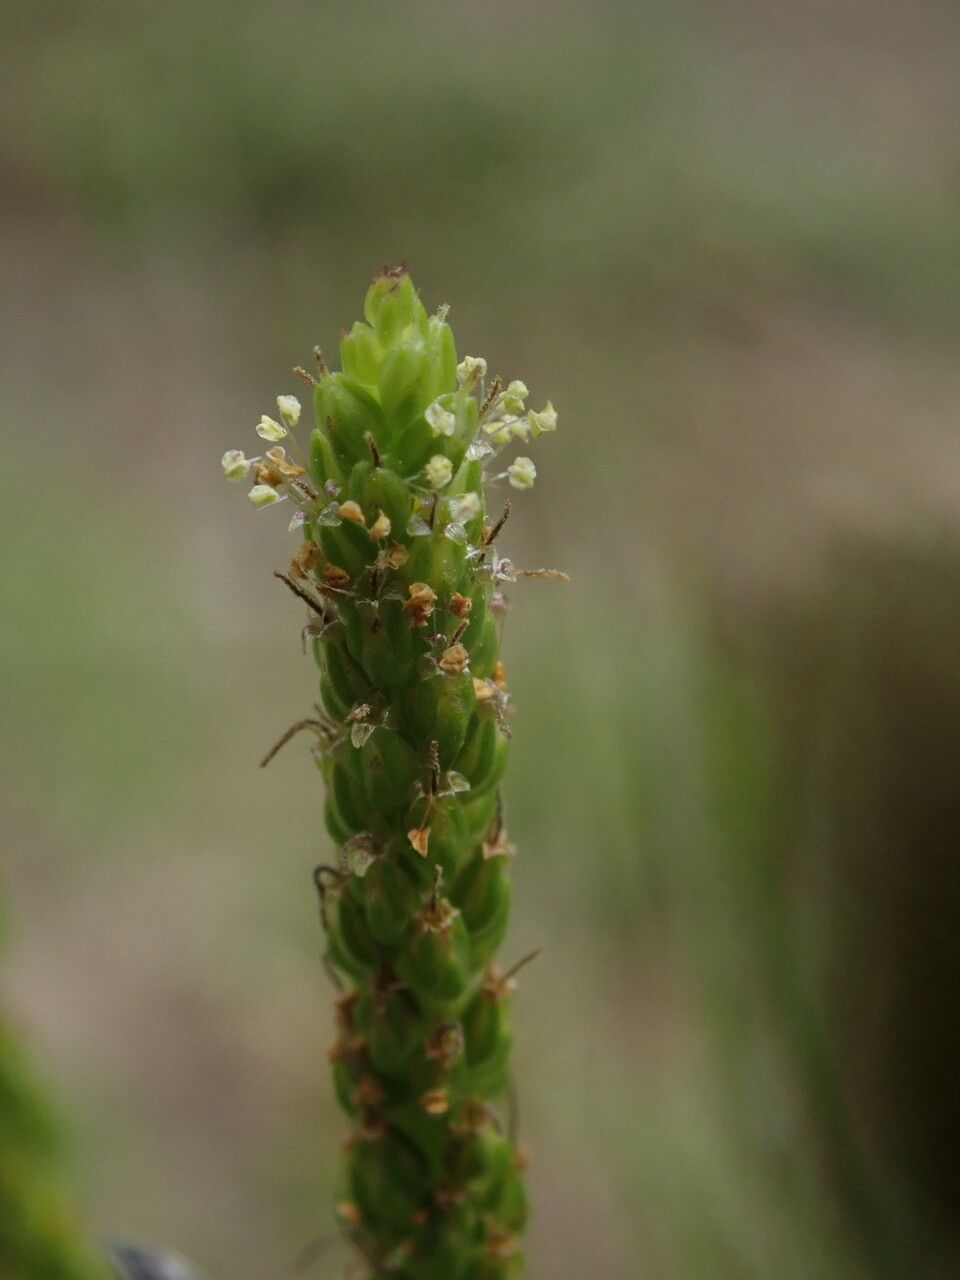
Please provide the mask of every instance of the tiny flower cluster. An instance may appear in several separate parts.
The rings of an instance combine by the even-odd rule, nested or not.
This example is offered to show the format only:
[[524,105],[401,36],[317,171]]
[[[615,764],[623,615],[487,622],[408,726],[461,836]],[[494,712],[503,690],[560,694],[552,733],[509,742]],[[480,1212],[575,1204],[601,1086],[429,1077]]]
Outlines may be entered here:
[[[461,391],[469,392],[476,388],[482,400],[481,429],[487,441],[480,440],[471,445],[471,456],[491,455],[515,440],[527,442],[557,429],[557,412],[550,401],[539,411],[527,410],[528,387],[520,380],[512,380],[503,391],[496,380],[489,396],[484,397],[484,386],[488,365],[484,357],[466,356],[457,367],[457,381]],[[425,412],[425,419],[437,437],[454,435],[458,418],[441,398],[431,403]],[[504,474],[515,489],[522,490],[532,488],[536,477],[536,468],[530,457],[520,456],[512,463]],[[438,454],[431,458],[423,471],[429,487],[441,489],[452,479],[452,470],[443,455]]]
[[248,494],[251,503],[258,508],[270,506],[282,500],[286,495],[279,492],[282,488],[293,486],[295,481],[303,484],[306,469],[290,460],[279,442],[289,437],[290,431],[298,425],[302,408],[298,399],[291,395],[279,395],[276,400],[281,422],[267,415],[262,415],[255,429],[262,439],[274,445],[265,455],[248,458],[242,450],[230,449],[223,454],[222,467],[225,478],[234,482],[246,480],[252,468],[254,483]]
[[[487,392],[485,387],[488,365],[484,357],[466,356],[455,368],[459,391],[445,394],[428,405],[423,415],[437,441],[453,437],[462,418],[463,393],[477,392],[480,401],[479,422],[465,454],[468,460],[492,457],[513,440],[528,442],[557,429],[557,413],[550,401],[539,411],[527,410],[528,387],[519,379],[512,381],[503,390],[497,378]],[[305,518],[316,518],[321,524],[338,522],[352,517],[336,502],[310,517],[317,498],[306,478],[305,468],[290,460],[280,442],[287,441],[297,452],[297,444],[293,432],[300,422],[301,404],[294,395],[277,396],[277,418],[263,414],[255,428],[258,436],[272,446],[264,455],[248,457],[240,449],[230,449],[221,457],[224,477],[238,483],[252,475],[253,484],[247,495],[255,508],[263,508],[292,497],[298,508],[291,527],[301,524]],[[421,473],[427,489],[436,493],[450,485],[454,477],[453,461],[441,451],[430,456]],[[538,472],[532,459],[524,455],[516,457],[495,479],[506,479],[518,492],[532,488]],[[473,492],[449,500],[452,531],[456,532],[481,509],[480,495]],[[408,533],[429,532],[429,528],[415,509]]]

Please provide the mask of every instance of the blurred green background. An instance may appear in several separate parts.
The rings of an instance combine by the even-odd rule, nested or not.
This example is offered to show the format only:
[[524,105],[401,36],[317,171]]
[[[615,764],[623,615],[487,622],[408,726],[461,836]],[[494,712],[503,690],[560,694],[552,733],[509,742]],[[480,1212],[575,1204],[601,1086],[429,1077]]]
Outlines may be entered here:
[[[960,370],[960,9],[937,0],[676,3],[309,3],[305,0],[5,0],[0,45],[0,348],[6,465],[0,564],[2,887],[14,924],[3,993],[71,1124],[73,1185],[91,1227],[177,1246],[217,1280],[284,1277],[307,1242],[328,1232],[339,1126],[324,1056],[331,1034],[310,868],[327,850],[314,767],[294,746],[261,774],[258,756],[313,700],[316,678],[297,648],[301,612],[269,575],[288,555],[284,522],[252,511],[219,477],[219,454],[240,445],[317,341],[331,351],[379,264],[407,258],[429,308],[448,300],[460,346],[559,405],[561,430],[537,454],[540,480],[511,523],[514,559],[569,569],[570,586],[535,581],[515,590],[505,649],[518,708],[508,800],[520,884],[506,959],[543,945],[515,1000],[522,1129],[534,1152],[531,1275],[559,1280],[861,1280],[960,1275],[960,884],[954,862],[960,840]],[[340,1275],[335,1251],[307,1274]]]

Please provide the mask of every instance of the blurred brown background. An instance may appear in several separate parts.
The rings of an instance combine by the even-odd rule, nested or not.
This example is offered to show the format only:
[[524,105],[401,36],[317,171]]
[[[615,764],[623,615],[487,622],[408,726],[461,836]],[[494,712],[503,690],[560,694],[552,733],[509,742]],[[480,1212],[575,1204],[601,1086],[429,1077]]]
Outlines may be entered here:
[[[377,265],[406,257],[429,307],[449,300],[460,346],[559,405],[561,430],[538,453],[539,483],[512,523],[515,560],[568,568],[570,586],[533,582],[515,591],[506,654],[519,706],[508,798],[520,879],[507,959],[543,944],[515,1003],[523,1129],[535,1152],[531,1275],[559,1280],[836,1280],[960,1275],[957,850],[960,833],[960,433],[960,9],[930,0],[883,3],[367,3],[5,0],[0,45],[0,347],[5,445],[0,631],[3,894],[15,925],[2,988],[71,1124],[74,1185],[92,1228],[175,1244],[217,1280],[284,1278],[304,1244],[328,1230],[339,1127],[323,1053],[331,1035],[310,869],[327,848],[316,771],[295,746],[260,774],[258,756],[314,697],[315,675],[298,651],[299,611],[269,574],[288,552],[282,521],[252,512],[218,476],[222,450],[240,444],[316,342],[332,351]],[[340,1274],[331,1253],[310,1274]]]

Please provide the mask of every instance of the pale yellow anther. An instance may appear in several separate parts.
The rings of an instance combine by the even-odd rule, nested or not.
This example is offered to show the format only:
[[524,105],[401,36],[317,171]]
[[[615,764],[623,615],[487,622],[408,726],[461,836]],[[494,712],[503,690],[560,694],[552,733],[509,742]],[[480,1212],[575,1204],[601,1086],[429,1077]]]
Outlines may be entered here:
[[225,452],[222,458],[222,467],[225,478],[231,481],[239,481],[245,479],[252,464],[245,456],[241,450],[232,449]]
[[436,489],[442,488],[451,481],[453,474],[453,466],[451,460],[443,455],[438,454],[431,457],[424,468],[424,474],[429,485]]
[[262,508],[277,503],[281,498],[273,487],[265,484],[257,484],[248,492],[248,498],[255,507]]
[[535,465],[530,458],[521,456],[516,459],[507,469],[509,482],[512,487],[519,490],[525,490],[533,487],[537,473]]
[[285,423],[290,427],[294,427],[298,424],[301,412],[301,403],[294,395],[279,395],[277,399],[278,410]]
[[457,377],[459,385],[465,390],[469,390],[481,379],[485,377],[487,370],[487,361],[482,357],[466,356],[457,367]]
[[262,438],[273,443],[278,442],[287,436],[288,433],[285,427],[278,422],[264,414],[256,428],[257,433]]

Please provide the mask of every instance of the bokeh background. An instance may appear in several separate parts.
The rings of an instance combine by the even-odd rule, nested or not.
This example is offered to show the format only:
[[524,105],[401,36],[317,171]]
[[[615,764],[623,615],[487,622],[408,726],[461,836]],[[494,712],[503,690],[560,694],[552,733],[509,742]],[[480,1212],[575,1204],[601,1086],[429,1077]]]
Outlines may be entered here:
[[[286,521],[250,509],[218,475],[222,450],[252,444],[252,425],[317,343],[331,351],[379,264],[407,258],[429,307],[448,300],[460,345],[560,407],[560,432],[541,443],[537,487],[511,521],[515,560],[567,568],[570,586],[534,581],[515,589],[506,652],[518,708],[508,800],[520,891],[506,958],[543,946],[515,1001],[522,1130],[534,1150],[531,1276],[562,1280],[864,1280],[960,1274],[960,1097],[958,1093],[960,642],[960,9],[938,0],[668,3],[233,0],[4,0],[0,49],[0,367],[5,464],[0,551],[2,890],[13,925],[2,990],[70,1130],[69,1177],[91,1228],[176,1245],[217,1280],[284,1278],[305,1245],[328,1232],[338,1133],[324,1053],[331,1034],[310,868],[328,848],[309,754],[293,745],[263,774],[258,756],[313,700],[316,676],[298,651],[299,609],[269,574],[287,555]],[[341,1274],[335,1250],[307,1271],[319,1280]]]

